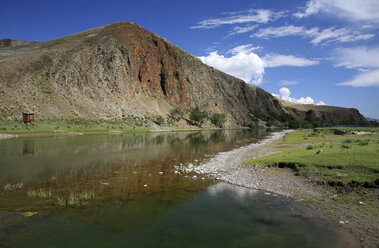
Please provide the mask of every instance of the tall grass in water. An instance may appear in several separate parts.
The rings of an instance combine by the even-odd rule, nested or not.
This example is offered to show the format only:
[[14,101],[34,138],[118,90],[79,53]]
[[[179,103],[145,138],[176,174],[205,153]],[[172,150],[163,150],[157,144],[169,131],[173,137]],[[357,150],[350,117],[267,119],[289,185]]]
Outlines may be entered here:
[[10,184],[9,183],[3,186],[4,191],[12,191],[23,188],[24,186],[25,185],[21,182],[22,183]]
[[50,188],[48,191],[43,189],[38,189],[40,190],[28,190],[27,195],[28,197],[33,198],[50,198],[52,197],[52,193]]
[[74,192],[69,195],[68,197],[62,196],[57,197],[57,200],[56,205],[60,206],[61,207],[78,207],[82,206],[86,204],[86,201],[91,200],[95,198],[95,193],[92,189],[92,191],[84,191],[77,193]]

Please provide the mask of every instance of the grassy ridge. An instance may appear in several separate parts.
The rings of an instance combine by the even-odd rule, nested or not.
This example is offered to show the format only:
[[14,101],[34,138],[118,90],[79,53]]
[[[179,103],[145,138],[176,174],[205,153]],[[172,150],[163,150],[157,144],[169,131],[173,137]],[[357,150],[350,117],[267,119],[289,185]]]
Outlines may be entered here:
[[[300,175],[316,176],[322,180],[329,182],[339,182],[346,183],[350,182],[365,183],[373,183],[379,179],[379,133],[376,132],[377,129],[359,128],[359,131],[365,131],[371,133],[363,134],[359,134],[333,135],[333,129],[327,128],[322,129],[310,130],[300,130],[286,135],[283,140],[275,146],[287,149],[285,151],[268,156],[246,161],[243,163],[247,165],[257,164],[290,166],[297,171]],[[356,131],[357,128],[343,128],[349,131]]]

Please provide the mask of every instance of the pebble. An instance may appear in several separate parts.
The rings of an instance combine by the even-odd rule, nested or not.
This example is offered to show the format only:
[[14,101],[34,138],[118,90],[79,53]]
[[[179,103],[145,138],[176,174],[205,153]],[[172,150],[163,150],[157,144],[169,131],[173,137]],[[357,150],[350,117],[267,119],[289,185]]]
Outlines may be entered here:
[[104,185],[109,185],[109,183],[103,182],[103,183],[100,184]]
[[117,171],[112,172],[115,174],[116,174],[120,173]]
[[188,178],[187,174],[185,177],[184,175],[184,178]]
[[195,163],[199,162],[197,161],[199,160],[194,160]]
[[266,192],[263,194],[267,195],[271,195],[271,193]]
[[174,174],[178,174],[180,173],[176,170],[175,169]]
[[144,183],[144,187],[147,187],[149,185],[145,184]]
[[163,175],[163,172],[159,172],[159,175]]
[[195,175],[191,177],[193,178],[191,179],[197,179],[197,176]]
[[359,205],[363,205],[364,204],[361,200],[359,203]]
[[188,164],[188,168],[191,169],[193,168],[193,164],[189,163],[191,164]]

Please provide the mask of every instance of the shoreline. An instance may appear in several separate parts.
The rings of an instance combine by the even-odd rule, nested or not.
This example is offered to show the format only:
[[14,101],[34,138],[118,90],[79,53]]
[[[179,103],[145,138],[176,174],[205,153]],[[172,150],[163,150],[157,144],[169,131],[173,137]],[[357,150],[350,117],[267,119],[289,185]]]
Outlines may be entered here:
[[181,166],[176,168],[189,173],[193,173],[205,175],[212,179],[223,181],[231,184],[253,189],[264,191],[268,194],[272,194],[287,197],[292,200],[312,209],[317,213],[343,229],[353,235],[358,244],[364,247],[377,247],[379,243],[376,235],[378,228],[377,224],[369,219],[373,216],[368,216],[360,210],[359,206],[343,205],[334,200],[338,193],[335,188],[325,185],[320,185],[308,178],[301,176],[296,176],[294,172],[288,168],[282,168],[262,166],[245,166],[241,163],[246,160],[264,156],[283,151],[281,148],[274,147],[275,143],[283,138],[286,134],[296,130],[286,130],[284,131],[271,133],[268,137],[256,143],[234,149],[230,151],[217,153],[215,156],[196,167],[188,166]]
[[232,128],[186,128],[180,129],[182,128],[158,129],[151,129],[119,130],[108,130],[100,131],[92,130],[94,131],[89,130],[77,131],[55,130],[48,131],[44,132],[38,131],[25,132],[15,133],[0,133],[0,139],[18,138],[27,137],[36,137],[59,136],[65,136],[86,135],[109,134],[116,134],[139,133],[146,133],[181,132],[189,132],[206,131],[229,130],[248,130],[251,128],[243,127],[236,127]]

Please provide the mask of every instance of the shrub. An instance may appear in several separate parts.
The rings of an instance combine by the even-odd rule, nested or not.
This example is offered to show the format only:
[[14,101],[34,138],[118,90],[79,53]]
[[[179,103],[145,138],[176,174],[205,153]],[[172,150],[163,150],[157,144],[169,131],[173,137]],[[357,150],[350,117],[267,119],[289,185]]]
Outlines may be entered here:
[[156,123],[156,124],[161,126],[164,125],[165,121],[163,117],[160,115],[156,115],[155,117],[154,115],[153,122]]
[[367,140],[363,140],[365,141],[360,141],[358,144],[361,146],[365,146],[369,144],[369,141]]
[[314,146],[310,145],[309,144],[306,148],[307,150],[311,150],[315,148]]
[[221,128],[225,126],[224,125],[226,120],[225,114],[221,113],[214,113],[211,117],[211,122],[216,126]]
[[341,148],[346,149],[350,149],[351,147],[352,146],[348,145],[343,144],[342,146],[341,144]]
[[178,107],[176,108],[175,108],[170,111],[170,115],[171,119],[172,119],[177,122],[178,121],[179,121],[183,118],[184,114],[182,110]]
[[199,109],[197,106],[196,108],[192,108],[190,111],[190,116],[189,116],[191,124],[201,127],[201,126],[205,121],[208,117],[208,113],[204,111],[199,110]]

